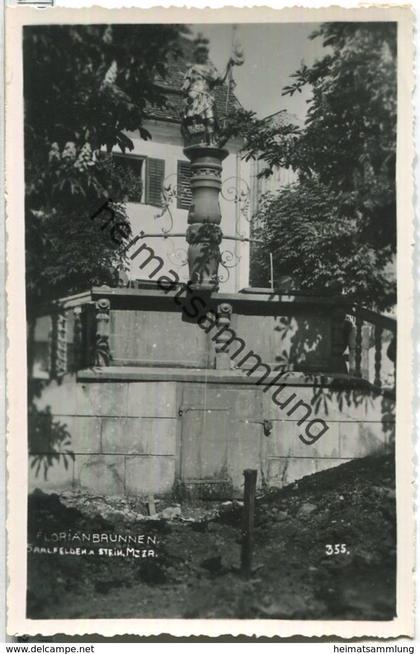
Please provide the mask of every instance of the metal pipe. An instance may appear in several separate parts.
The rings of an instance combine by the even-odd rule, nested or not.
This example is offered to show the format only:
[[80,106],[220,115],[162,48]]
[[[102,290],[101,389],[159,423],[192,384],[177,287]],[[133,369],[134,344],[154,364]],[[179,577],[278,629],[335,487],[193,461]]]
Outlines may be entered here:
[[243,472],[245,479],[242,536],[241,563],[241,570],[244,575],[249,576],[252,571],[253,539],[254,529],[255,499],[256,492],[257,470],[253,469],[247,469]]

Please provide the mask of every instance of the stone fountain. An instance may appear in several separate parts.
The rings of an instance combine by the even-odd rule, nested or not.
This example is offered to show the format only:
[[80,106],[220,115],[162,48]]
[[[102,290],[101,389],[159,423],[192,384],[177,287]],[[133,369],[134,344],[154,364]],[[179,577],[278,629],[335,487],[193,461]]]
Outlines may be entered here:
[[[181,287],[168,289],[164,284],[143,288],[97,286],[40,307],[34,334],[33,378],[43,382],[37,410],[46,411],[69,437],[71,455],[62,447],[59,454],[52,439],[44,439],[31,454],[30,487],[56,491],[77,487],[96,494],[147,497],[183,492],[207,499],[230,499],[243,494],[243,469],[258,469],[258,484],[279,487],[304,476],[379,450],[391,440],[394,406],[388,391],[381,391],[382,332],[395,335],[395,320],[365,310],[355,311],[353,298],[282,295],[270,289],[245,289],[236,293],[218,292],[222,217],[219,205],[223,161],[228,153],[221,145],[221,134],[216,115],[213,88],[225,79],[235,61],[231,59],[222,78],[208,61],[206,43],[198,40],[195,61],[185,73],[182,125],[186,155],[191,163],[192,204],[188,216],[187,240],[190,286],[214,315],[202,324],[195,318],[186,321]],[[356,317],[354,361],[347,376],[344,358],[343,317],[347,312]],[[369,344],[363,336],[363,321],[376,320],[374,360],[369,368]],[[56,462],[43,480],[34,472],[39,460]],[[144,266],[155,275],[157,258],[148,246]],[[361,403],[369,409],[360,415]]]

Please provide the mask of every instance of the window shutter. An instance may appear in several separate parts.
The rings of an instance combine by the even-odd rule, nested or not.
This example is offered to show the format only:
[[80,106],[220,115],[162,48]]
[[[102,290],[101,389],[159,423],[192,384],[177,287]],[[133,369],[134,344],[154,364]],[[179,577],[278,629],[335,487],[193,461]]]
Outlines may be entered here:
[[177,208],[189,210],[192,197],[190,184],[191,174],[191,166],[190,162],[182,161],[178,161],[177,166]]
[[156,206],[162,206],[162,188],[164,180],[165,160],[149,158],[146,161],[146,186],[145,203]]

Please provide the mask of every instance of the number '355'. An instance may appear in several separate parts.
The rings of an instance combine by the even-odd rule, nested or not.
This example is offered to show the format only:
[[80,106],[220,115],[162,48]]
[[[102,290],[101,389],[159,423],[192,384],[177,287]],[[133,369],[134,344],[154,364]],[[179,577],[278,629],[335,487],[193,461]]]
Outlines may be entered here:
[[327,556],[337,555],[344,554],[349,554],[350,552],[347,548],[346,544],[326,544],[325,547],[325,552]]

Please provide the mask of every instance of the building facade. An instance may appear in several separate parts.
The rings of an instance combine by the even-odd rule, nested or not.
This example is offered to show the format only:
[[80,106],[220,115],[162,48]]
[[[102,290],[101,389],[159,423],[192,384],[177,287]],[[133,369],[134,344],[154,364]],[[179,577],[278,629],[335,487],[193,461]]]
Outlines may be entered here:
[[[190,181],[190,163],[184,154],[179,121],[161,118],[148,120],[145,126],[152,135],[152,139],[145,141],[136,133],[128,134],[134,144],[134,150],[129,154],[114,153],[118,163],[134,172],[141,178],[141,192],[127,199],[127,212],[130,218],[133,236],[143,231],[144,238],[164,261],[166,269],[174,269],[182,281],[188,281],[187,248],[185,238],[188,211],[191,199]],[[221,246],[220,287],[224,292],[234,292],[249,285],[249,246],[251,211],[251,164],[241,158],[241,142],[228,143],[229,155],[223,162],[222,187],[220,198],[224,239]],[[130,264],[129,277],[133,280],[144,278],[135,259]]]

